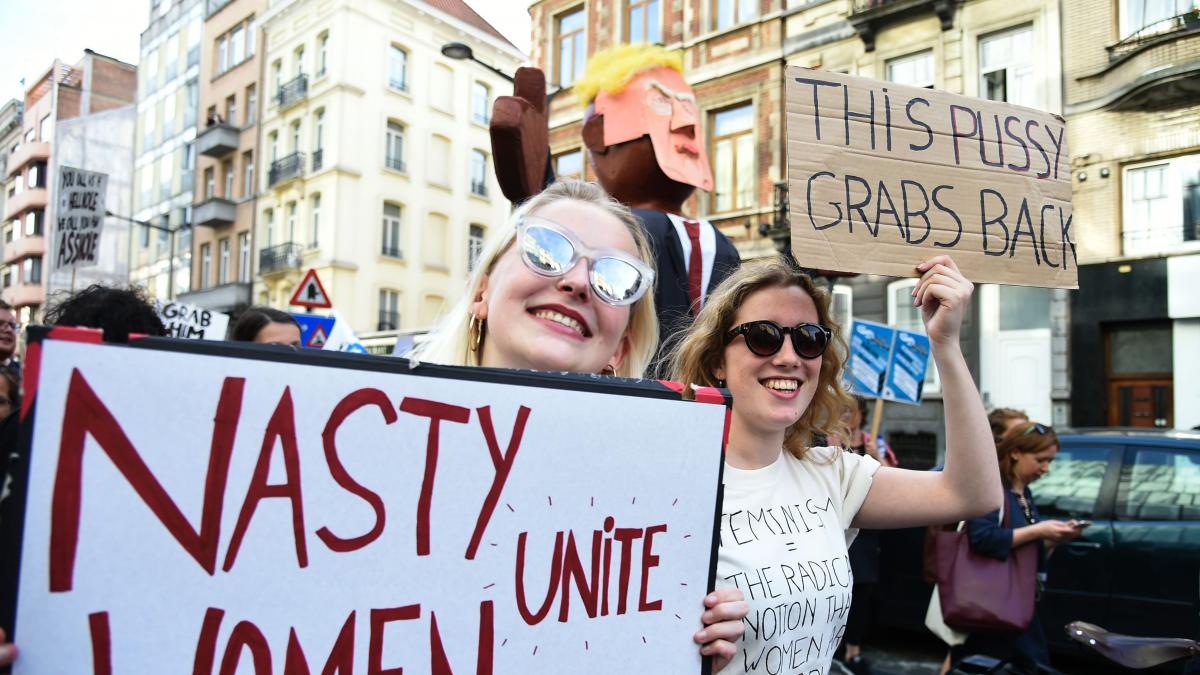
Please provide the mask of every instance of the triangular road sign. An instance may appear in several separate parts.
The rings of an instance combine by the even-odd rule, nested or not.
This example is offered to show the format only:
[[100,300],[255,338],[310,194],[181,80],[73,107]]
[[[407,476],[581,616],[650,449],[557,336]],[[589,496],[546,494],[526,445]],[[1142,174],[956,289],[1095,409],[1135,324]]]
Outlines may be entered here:
[[332,308],[332,304],[314,269],[309,269],[301,282],[297,287],[290,300],[290,305],[312,308]]
[[311,348],[318,349],[322,349],[327,341],[328,337],[325,332],[322,326],[318,325],[313,332],[305,346]]

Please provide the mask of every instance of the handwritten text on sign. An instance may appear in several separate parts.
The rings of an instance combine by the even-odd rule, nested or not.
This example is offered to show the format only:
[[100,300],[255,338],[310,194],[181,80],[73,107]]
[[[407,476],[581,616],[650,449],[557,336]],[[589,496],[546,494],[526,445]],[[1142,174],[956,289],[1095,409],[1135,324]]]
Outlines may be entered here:
[[100,238],[106,213],[107,174],[100,173],[63,166],[59,172],[58,208],[54,239],[55,269],[62,269],[74,267],[90,267],[98,264]]
[[332,367],[276,362],[47,340],[42,343],[16,640],[23,649],[16,674],[93,672],[93,663],[111,664],[111,672],[352,673],[697,672],[701,661],[690,636],[697,629],[709,573],[724,407],[698,403]]
[[948,252],[971,281],[1055,287],[1078,287],[1071,201],[1071,179],[1064,121],[1059,116],[1018,106],[823,71],[791,67],[787,79],[787,145],[793,252],[800,263],[819,269],[915,277],[915,265],[923,258]]

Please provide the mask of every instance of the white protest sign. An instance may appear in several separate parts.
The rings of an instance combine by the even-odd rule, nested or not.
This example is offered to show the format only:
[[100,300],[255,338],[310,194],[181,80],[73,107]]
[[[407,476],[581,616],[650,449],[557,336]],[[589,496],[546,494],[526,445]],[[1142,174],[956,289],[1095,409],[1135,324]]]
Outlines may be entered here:
[[78,673],[374,673],[698,673],[702,663],[693,640],[710,580],[725,406],[681,401],[656,383],[421,366],[410,375],[404,362],[315,352],[274,354],[270,361],[251,348],[195,342],[144,340],[139,347],[71,342],[37,336],[30,468],[15,641],[22,648],[15,675]]
[[156,310],[166,329],[166,335],[177,338],[215,340],[225,340],[229,321],[229,316],[223,313],[184,303],[155,301]]
[[100,238],[106,213],[107,174],[89,171],[63,166],[59,172],[58,202],[57,217],[55,225],[54,250],[55,270],[76,267],[91,267],[98,264]]

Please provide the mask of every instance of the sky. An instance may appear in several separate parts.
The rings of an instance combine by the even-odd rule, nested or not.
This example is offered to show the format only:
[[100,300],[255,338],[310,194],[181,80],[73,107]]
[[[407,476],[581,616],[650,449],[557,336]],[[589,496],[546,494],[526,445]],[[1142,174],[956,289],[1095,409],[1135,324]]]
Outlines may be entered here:
[[[129,63],[138,63],[139,35],[146,26],[149,14],[149,0],[0,0],[0,26],[6,27],[4,40],[0,45],[0,106],[10,98],[23,98],[21,79],[26,78],[26,87],[47,71],[56,56],[70,65],[78,61],[85,47]],[[465,0],[481,15],[524,52],[529,52],[530,24],[526,1]],[[28,26],[29,30],[13,29]]]

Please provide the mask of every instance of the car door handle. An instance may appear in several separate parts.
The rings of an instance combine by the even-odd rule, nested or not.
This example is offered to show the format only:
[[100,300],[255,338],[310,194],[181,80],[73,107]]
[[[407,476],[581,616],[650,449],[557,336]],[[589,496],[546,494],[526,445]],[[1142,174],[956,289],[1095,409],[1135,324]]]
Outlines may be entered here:
[[1067,545],[1068,548],[1083,549],[1091,549],[1098,550],[1102,547],[1099,542],[1083,541],[1077,541],[1073,542],[1069,542]]

